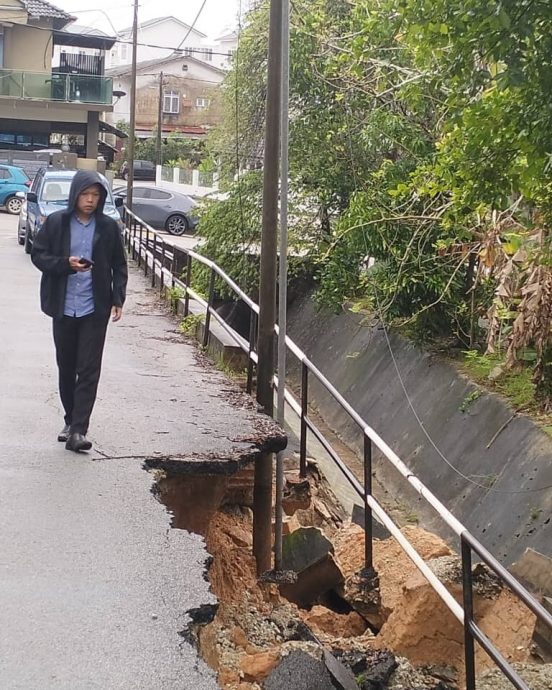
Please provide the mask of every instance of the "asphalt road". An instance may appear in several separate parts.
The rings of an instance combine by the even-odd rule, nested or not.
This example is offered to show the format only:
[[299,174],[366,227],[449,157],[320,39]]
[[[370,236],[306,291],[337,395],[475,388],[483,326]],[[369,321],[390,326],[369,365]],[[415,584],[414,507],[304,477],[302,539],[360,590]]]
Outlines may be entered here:
[[206,554],[203,541],[198,536],[170,528],[170,516],[152,494],[153,476],[142,468],[144,456],[214,453],[224,458],[250,447],[238,440],[254,436],[255,414],[229,402],[223,392],[228,383],[220,373],[197,362],[193,348],[175,334],[174,323],[160,312],[145,281],[133,271],[123,321],[109,327],[102,379],[90,433],[95,449],[91,454],[72,454],[55,440],[63,421],[57,395],[50,320],[40,313],[38,298],[39,274],[16,241],[16,218],[0,213],[0,689],[5,690],[138,690],[209,689],[217,687],[214,675],[178,633],[186,628],[189,610],[214,600],[203,577]]

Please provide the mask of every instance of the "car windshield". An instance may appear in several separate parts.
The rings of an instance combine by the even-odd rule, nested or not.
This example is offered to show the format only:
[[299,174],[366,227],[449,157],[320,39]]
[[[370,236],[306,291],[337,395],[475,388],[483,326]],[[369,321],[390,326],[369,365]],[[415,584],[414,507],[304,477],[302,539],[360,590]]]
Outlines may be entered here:
[[[48,180],[46,180],[43,187],[41,196],[43,202],[62,205],[67,205],[68,201],[71,184],[73,178],[57,178]],[[110,210],[115,208],[111,192],[108,192],[104,208]]]

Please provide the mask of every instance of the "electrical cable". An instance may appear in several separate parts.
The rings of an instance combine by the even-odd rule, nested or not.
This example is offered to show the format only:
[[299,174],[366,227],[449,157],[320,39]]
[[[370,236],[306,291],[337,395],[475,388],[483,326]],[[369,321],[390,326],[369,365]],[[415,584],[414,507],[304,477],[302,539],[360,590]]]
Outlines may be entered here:
[[[136,43],[138,47],[145,47],[171,51],[174,53],[182,52],[181,44],[177,47],[141,42]],[[132,39],[125,40],[119,39],[120,32],[117,31],[110,21],[112,28],[116,35],[109,38],[115,38],[117,43],[128,45],[133,45]],[[228,58],[231,57],[231,53],[227,51],[225,52],[212,50],[206,46],[210,50],[209,54]],[[33,26],[32,28],[39,31],[46,31],[49,33],[53,33],[52,28],[45,27]],[[205,50],[199,47],[187,49],[193,53],[201,53]],[[210,61],[204,60],[199,61],[208,65]],[[81,13],[92,11],[92,10],[82,10]],[[84,35],[89,35],[88,33],[84,33]],[[190,57],[186,55],[183,57]],[[75,34],[77,37],[79,34]],[[101,10],[93,10],[97,11]]]
[[382,326],[389,352],[400,384],[408,404],[420,428],[435,451],[445,464],[464,480],[486,491],[490,491],[494,493],[506,495],[514,495],[536,493],[552,489],[552,485],[532,489],[514,490],[507,490],[497,489],[491,486],[480,483],[465,474],[454,465],[443,453],[427,430],[423,422],[415,408],[410,395],[407,389],[394,352],[390,340],[387,327],[382,319],[380,303],[376,288],[374,292],[378,306],[378,317]]
[[187,32],[176,50],[179,50],[194,29],[196,24],[204,9],[206,4],[207,0],[203,0],[202,4],[197,14]]

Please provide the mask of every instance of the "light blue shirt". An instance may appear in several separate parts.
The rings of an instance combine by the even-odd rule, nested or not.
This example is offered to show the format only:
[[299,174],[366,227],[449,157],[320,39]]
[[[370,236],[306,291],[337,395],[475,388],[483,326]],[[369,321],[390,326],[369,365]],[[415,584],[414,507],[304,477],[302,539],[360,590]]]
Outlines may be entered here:
[[[84,317],[94,312],[94,304],[92,280],[92,270],[84,272],[78,272],[69,276],[67,280],[67,285],[64,312],[65,316],[76,317]],[[88,223],[82,223],[74,213],[70,221],[71,244],[70,242],[70,255],[92,259],[92,249],[96,223],[96,219],[93,214]]]

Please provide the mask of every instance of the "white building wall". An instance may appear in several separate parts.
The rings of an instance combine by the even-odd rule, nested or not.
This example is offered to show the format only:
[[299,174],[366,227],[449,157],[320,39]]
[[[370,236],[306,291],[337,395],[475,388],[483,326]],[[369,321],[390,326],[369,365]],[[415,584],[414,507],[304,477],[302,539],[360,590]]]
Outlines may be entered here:
[[[188,30],[176,20],[170,18],[162,22],[153,25],[140,28],[138,34],[138,44],[150,44],[147,46],[139,45],[137,51],[137,61],[141,62],[156,59],[162,59],[168,57],[184,38]],[[116,43],[107,58],[107,66],[111,68],[132,63],[132,36],[130,32],[120,35],[121,41]],[[182,46],[183,49],[187,47],[201,47],[204,39],[200,33],[192,31]],[[167,49],[148,46],[166,46]]]

